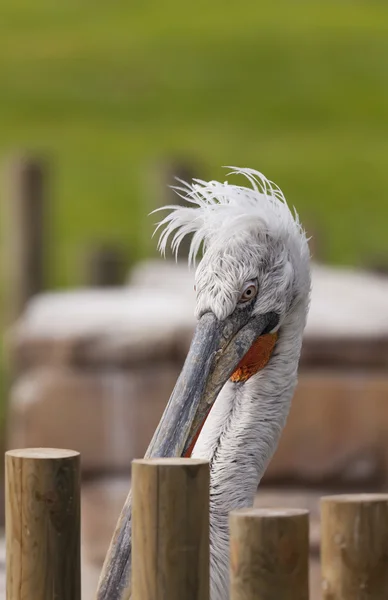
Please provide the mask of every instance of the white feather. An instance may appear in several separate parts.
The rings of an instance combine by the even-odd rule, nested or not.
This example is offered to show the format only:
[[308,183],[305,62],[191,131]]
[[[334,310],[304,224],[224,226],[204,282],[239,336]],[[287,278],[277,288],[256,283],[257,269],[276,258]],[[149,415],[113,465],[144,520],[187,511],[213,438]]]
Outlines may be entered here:
[[157,225],[155,232],[163,228],[158,245],[159,250],[164,254],[168,244],[169,238],[173,235],[171,246],[174,252],[178,253],[180,244],[185,235],[196,233],[196,237],[192,241],[189,263],[194,263],[202,242],[205,250],[212,243],[216,241],[220,243],[228,241],[229,234],[253,228],[259,228],[262,233],[269,233],[275,237],[292,234],[304,237],[297,213],[293,215],[280,188],[261,173],[250,169],[230,167],[234,169],[229,175],[244,175],[250,183],[252,188],[213,181],[206,182],[195,178],[192,184],[181,181],[182,185],[172,187],[182,199],[192,203],[192,207],[173,205],[162,207],[155,211],[168,210],[172,211]]

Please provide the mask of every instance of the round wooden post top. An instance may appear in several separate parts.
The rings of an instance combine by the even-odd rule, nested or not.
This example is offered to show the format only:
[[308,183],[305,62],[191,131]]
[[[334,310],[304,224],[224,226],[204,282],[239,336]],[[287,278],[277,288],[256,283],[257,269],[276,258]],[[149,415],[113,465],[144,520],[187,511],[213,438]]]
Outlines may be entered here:
[[22,449],[14,449],[6,451],[6,456],[17,458],[26,459],[60,459],[73,458],[81,455],[76,451],[67,449],[49,448],[24,448]]
[[241,517],[242,518],[250,517],[255,518],[271,518],[275,519],[284,518],[291,518],[295,517],[308,515],[309,513],[308,509],[288,508],[279,508],[275,507],[273,508],[267,507],[269,508],[253,508],[241,509],[233,511],[230,514],[237,518]]
[[321,497],[321,503],[328,502],[342,504],[372,504],[377,502],[379,503],[388,501],[388,493],[358,493],[356,494],[348,494],[330,495]]
[[132,464],[156,466],[181,466],[198,465],[209,464],[209,460],[188,458],[172,457],[159,457],[161,458],[139,459],[133,459]]

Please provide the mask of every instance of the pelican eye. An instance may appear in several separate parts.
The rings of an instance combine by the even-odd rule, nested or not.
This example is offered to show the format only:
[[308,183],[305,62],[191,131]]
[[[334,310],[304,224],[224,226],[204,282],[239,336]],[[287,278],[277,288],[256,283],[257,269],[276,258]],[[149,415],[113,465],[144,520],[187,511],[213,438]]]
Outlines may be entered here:
[[251,281],[246,283],[242,291],[239,301],[239,303],[244,303],[248,302],[254,298],[256,296],[257,292],[257,284]]

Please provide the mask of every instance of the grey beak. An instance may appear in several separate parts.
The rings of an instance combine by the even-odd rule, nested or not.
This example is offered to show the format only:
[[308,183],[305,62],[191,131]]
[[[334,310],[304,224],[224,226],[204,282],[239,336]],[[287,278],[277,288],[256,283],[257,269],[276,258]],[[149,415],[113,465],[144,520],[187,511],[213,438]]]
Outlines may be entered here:
[[[256,339],[262,334],[270,332],[278,323],[278,316],[273,313],[260,316],[251,317],[249,309],[236,310],[228,319],[219,322],[213,313],[205,313],[198,322],[187,358],[172,394],[146,454],[146,458],[181,456],[190,445],[204,418],[215,401],[219,392]],[[98,600],[117,600],[130,597],[131,545],[131,495],[129,495],[124,507],[115,532],[114,539],[106,559],[100,581],[97,596]]]
[[220,391],[250,347],[259,336],[270,331],[277,325],[278,316],[274,313],[250,317],[250,312],[245,309],[240,309],[223,321],[218,320],[213,313],[206,313],[199,319],[185,363],[168,403],[146,453],[146,458],[182,456],[190,445],[205,417],[214,403]]

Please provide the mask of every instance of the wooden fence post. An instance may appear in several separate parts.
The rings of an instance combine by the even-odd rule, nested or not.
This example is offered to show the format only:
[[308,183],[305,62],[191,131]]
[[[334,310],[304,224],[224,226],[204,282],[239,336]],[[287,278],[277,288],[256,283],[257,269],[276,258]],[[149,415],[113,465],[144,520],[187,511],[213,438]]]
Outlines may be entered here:
[[77,600],[81,600],[80,573],[80,464],[79,453],[68,450],[38,448],[8,451],[5,458],[6,474],[6,567],[7,571],[6,600]]
[[11,161],[6,171],[7,183],[4,193],[3,219],[5,244],[3,255],[3,261],[6,277],[7,309],[6,322],[11,323],[19,317],[29,299],[34,295],[42,291],[45,285],[45,221],[46,217],[45,178],[45,166],[41,161],[25,158]]
[[209,600],[209,466],[207,461],[188,459],[134,460],[132,470],[132,600]]
[[[163,206],[172,204],[192,207],[192,204],[186,201],[176,194],[170,187],[181,185],[176,178],[191,183],[192,179],[198,176],[201,171],[196,161],[191,160],[180,157],[176,159],[171,158],[160,161],[147,170],[146,177],[146,181],[147,189],[145,193],[147,200],[147,209],[143,212],[147,214],[154,210]],[[148,255],[155,256],[155,240],[152,240],[152,235],[155,228],[155,223],[166,216],[166,212],[160,212],[153,215],[147,216],[145,221],[143,234],[144,238],[144,244]],[[181,260],[186,260],[189,252],[191,236],[187,236],[182,241],[178,256]],[[166,258],[171,259],[174,257],[169,246],[166,249]]]
[[272,598],[278,600],[308,600],[309,596],[309,514],[307,510],[297,509],[248,509],[230,512],[230,600],[266,600]]
[[127,260],[125,255],[123,249],[118,246],[111,243],[96,244],[87,252],[85,272],[83,278],[87,285],[91,287],[109,287],[122,286],[125,282],[128,276],[127,267]]
[[321,542],[323,590],[323,600],[339,599],[344,600],[386,600],[388,596],[388,494],[355,494],[322,497],[321,502],[321,519],[322,525]]

